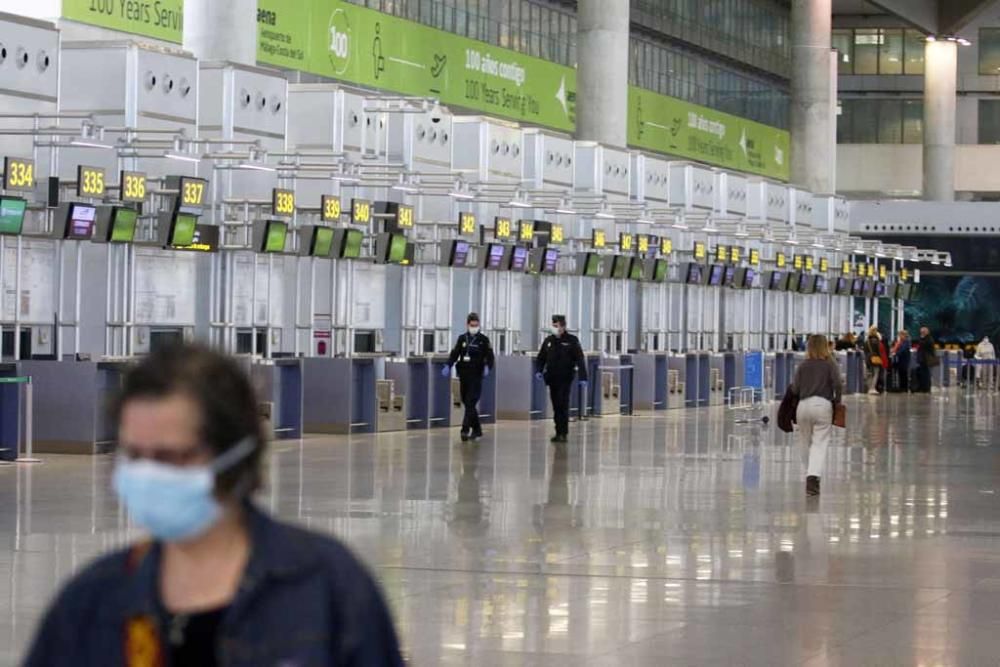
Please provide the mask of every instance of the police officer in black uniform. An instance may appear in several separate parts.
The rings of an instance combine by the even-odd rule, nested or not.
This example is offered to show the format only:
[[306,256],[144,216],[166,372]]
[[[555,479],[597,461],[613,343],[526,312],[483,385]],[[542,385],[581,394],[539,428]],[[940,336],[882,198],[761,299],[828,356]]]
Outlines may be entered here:
[[543,379],[549,387],[556,432],[551,441],[555,443],[567,443],[569,414],[570,392],[577,378],[581,386],[586,386],[588,379],[586,361],[578,338],[567,331],[565,315],[552,315],[552,333],[543,342],[536,359],[536,377]]
[[460,381],[461,397],[465,410],[461,432],[461,441],[482,438],[482,430],[477,409],[477,405],[481,395],[483,378],[488,376],[494,365],[494,354],[488,337],[480,332],[480,323],[478,314],[473,312],[467,316],[467,332],[459,337],[449,357],[449,365],[442,370],[442,376],[450,378],[451,366],[456,365],[458,376]]

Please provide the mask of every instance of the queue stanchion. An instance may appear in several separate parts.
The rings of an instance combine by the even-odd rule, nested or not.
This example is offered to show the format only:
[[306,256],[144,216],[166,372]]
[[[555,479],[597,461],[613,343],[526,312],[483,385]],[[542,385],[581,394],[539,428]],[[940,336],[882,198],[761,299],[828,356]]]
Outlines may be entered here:
[[[24,408],[23,434],[24,438],[24,454],[15,459],[15,463],[30,464],[43,462],[42,460],[33,456],[33,386],[30,376],[21,376],[17,377],[0,378],[0,384],[19,384],[19,394],[23,394]],[[18,434],[21,435],[22,431],[20,427],[20,413]]]

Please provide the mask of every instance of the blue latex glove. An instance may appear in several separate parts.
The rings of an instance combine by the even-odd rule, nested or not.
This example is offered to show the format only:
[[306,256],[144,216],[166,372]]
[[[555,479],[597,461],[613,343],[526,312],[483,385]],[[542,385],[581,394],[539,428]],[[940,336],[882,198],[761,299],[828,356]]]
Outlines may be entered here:
[[541,372],[536,372],[535,374],[535,378],[540,381],[544,379],[543,373]]
[[483,376],[485,378],[489,377],[490,373],[490,368],[488,367],[484,367]]
[[441,376],[445,378],[446,378],[450,377],[451,373],[451,368],[450,366],[446,366],[442,368],[441,372]]

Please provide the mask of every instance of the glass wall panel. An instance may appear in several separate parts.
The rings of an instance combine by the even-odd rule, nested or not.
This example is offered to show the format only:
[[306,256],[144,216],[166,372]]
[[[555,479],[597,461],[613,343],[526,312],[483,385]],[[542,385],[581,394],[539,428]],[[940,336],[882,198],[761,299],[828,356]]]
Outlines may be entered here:
[[901,74],[903,70],[903,31],[900,29],[887,29],[881,31],[879,50],[879,74]]
[[982,75],[995,75],[1000,74],[1000,28],[981,28],[979,32],[979,40],[978,44],[979,54],[979,73]]
[[904,73],[908,75],[922,75],[924,72],[924,55],[926,40],[925,35],[919,31],[915,30],[906,30],[904,38]]
[[878,49],[880,38],[879,29],[857,29],[854,35],[854,54],[855,58],[854,69],[854,74],[878,74]]

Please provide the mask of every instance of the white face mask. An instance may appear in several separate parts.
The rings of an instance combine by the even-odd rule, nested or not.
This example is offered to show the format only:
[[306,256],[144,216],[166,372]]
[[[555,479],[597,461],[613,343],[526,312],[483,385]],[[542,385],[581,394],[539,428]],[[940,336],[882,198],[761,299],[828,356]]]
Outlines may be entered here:
[[480,332],[480,327],[476,326],[471,326],[467,329],[471,335],[476,335]]
[[557,336],[561,335],[561,328],[558,326],[554,325],[550,328],[552,329],[552,333]]

